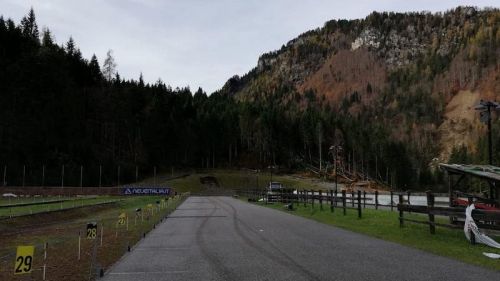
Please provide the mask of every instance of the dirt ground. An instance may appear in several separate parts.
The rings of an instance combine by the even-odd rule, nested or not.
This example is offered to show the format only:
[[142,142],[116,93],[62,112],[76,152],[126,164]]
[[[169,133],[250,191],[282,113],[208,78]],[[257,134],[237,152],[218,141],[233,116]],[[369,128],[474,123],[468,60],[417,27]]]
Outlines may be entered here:
[[[93,279],[98,275],[101,269],[105,271],[127,251],[128,247],[132,247],[136,243],[170,212],[181,199],[172,199],[167,203],[155,204],[158,198],[150,198],[150,200],[142,199],[137,202],[126,205],[115,204],[103,206],[91,206],[83,208],[48,214],[41,214],[0,221],[0,280],[43,280],[43,269],[45,264],[46,280],[73,280],[77,281]],[[22,276],[13,274],[16,249],[17,245],[36,245],[33,263],[33,273]],[[87,222],[98,222],[97,236],[95,240],[85,239]],[[122,213],[126,213],[127,219],[124,225],[118,226],[118,216]],[[136,206],[142,206],[142,215],[136,215]],[[47,244],[47,258],[44,260],[44,250]],[[80,243],[80,259],[78,259],[78,249],[79,239]],[[101,243],[101,230],[102,232],[102,246]]]

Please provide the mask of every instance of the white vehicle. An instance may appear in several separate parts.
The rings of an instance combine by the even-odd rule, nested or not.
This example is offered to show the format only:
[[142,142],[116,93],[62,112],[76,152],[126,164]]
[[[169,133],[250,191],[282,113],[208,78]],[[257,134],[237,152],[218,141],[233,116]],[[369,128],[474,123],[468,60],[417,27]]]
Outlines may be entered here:
[[268,193],[272,194],[281,191],[283,189],[283,185],[279,182],[269,182],[268,189]]

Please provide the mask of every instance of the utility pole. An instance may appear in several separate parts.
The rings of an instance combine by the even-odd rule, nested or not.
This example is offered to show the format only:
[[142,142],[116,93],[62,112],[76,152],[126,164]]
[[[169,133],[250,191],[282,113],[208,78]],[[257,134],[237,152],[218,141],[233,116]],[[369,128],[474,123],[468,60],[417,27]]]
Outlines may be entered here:
[[322,132],[321,123],[318,123],[318,136],[319,154],[319,169],[320,175],[321,177],[322,165]]
[[61,186],[64,187],[64,173],[65,167],[66,166],[62,165],[61,181]]
[[80,168],[80,186],[82,189],[83,185],[83,165],[81,165]]
[[22,187],[25,187],[25,181],[26,167],[27,166],[23,165],[23,174],[22,183]]
[[492,109],[496,110],[500,110],[500,104],[496,102],[488,101],[481,100],[479,104],[475,106],[475,110],[476,110],[480,111],[480,121],[487,124],[488,136],[488,157],[489,165],[493,165],[492,137],[491,114]]
[[342,146],[338,145],[334,145],[329,148],[330,153],[334,154],[333,155],[334,163],[335,181],[335,192],[339,191],[338,190],[338,156],[342,149]]
[[7,165],[4,165],[3,180],[3,186],[6,186],[7,185],[6,181],[7,171]]
[[135,180],[136,184],[138,181],[138,166],[136,165]]
[[41,186],[44,187],[45,181],[45,165],[43,165],[42,168],[42,182]]

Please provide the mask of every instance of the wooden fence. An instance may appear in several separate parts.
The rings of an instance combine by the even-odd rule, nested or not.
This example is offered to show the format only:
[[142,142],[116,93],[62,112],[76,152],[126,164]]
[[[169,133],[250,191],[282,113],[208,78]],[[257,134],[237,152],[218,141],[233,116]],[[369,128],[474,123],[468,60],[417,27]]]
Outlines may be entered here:
[[[436,226],[451,228],[462,228],[465,217],[465,207],[439,207],[435,206],[435,195],[429,191],[427,193],[427,206],[419,206],[402,203],[398,204],[397,206],[399,213],[399,217],[400,227],[403,227],[405,222],[424,224],[429,225],[430,234],[435,234]],[[475,209],[472,213],[472,216],[478,227],[483,229],[500,230],[500,211]],[[427,220],[413,219],[404,217],[404,212],[427,214]],[[435,221],[435,216],[444,216],[449,217],[449,223],[439,223]],[[469,197],[469,204],[473,203],[472,197]],[[399,195],[399,202],[403,202],[401,196],[403,195]]]
[[[304,207],[310,204],[312,208],[319,207],[321,211],[324,207],[329,207],[331,212],[335,212],[335,208],[342,209],[344,216],[347,209],[356,210],[360,219],[362,216],[362,209],[371,206],[375,209],[382,207],[390,208],[391,211],[397,207],[393,200],[400,194],[395,192],[390,192],[390,204],[381,204],[379,201],[379,192],[369,193],[360,190],[348,192],[344,190],[338,192],[331,190],[327,191],[321,190],[306,190],[282,189],[278,191],[272,192],[260,189],[244,189],[237,191],[237,195],[247,197],[248,201],[255,202],[260,201],[266,204],[276,202],[287,204],[289,208],[293,208],[295,204],[303,204]],[[409,193],[404,194],[409,198]]]

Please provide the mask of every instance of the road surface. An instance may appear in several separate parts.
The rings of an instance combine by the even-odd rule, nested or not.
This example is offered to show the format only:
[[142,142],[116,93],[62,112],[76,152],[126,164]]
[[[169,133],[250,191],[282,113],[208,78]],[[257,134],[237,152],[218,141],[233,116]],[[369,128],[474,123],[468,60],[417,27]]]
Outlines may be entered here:
[[500,272],[492,271],[396,244],[384,241],[323,224],[279,211],[246,203],[229,197],[190,197],[161,224],[107,272],[104,279],[109,281],[152,280],[310,280],[500,280]]

